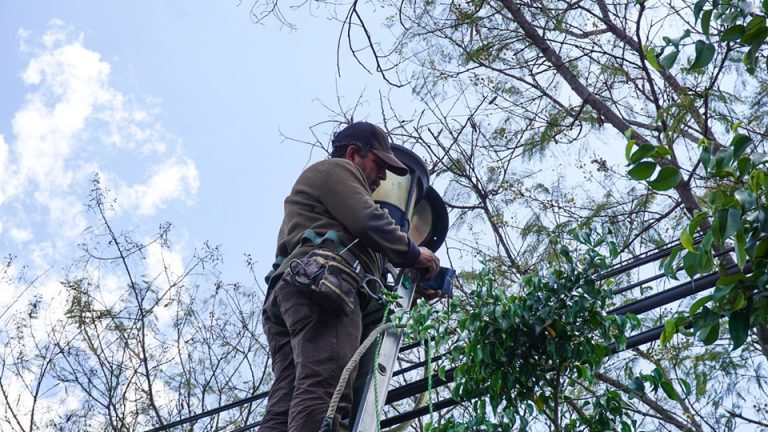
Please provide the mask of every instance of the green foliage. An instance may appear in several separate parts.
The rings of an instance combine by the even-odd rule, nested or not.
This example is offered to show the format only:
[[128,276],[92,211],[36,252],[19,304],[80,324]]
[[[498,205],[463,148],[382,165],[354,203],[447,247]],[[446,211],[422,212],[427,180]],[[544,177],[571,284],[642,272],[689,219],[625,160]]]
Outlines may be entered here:
[[[703,146],[700,159],[705,174],[720,181],[705,197],[706,209],[694,216],[679,236],[684,250],[678,249],[664,263],[665,270],[671,277],[680,263],[690,278],[710,273],[714,266],[713,253],[732,248],[736,261],[734,266],[726,259],[718,265],[720,275],[713,293],[697,300],[689,307],[689,318],[693,333],[707,346],[720,339],[725,319],[733,350],[741,347],[746,341],[750,329],[767,323],[768,303],[766,292],[768,257],[768,177],[765,164],[768,160],[762,153],[747,154],[753,140],[747,135],[736,132],[727,147],[719,148],[711,143]],[[662,335],[662,343],[668,341],[682,325],[679,316],[667,322],[668,327]],[[710,227],[697,245],[692,237],[705,219],[712,221]]]
[[[594,383],[595,375],[611,352],[612,343],[619,348],[626,346],[626,330],[637,325],[636,317],[606,316],[603,311],[611,295],[605,284],[598,282],[595,276],[608,267],[609,260],[598,251],[604,247],[613,259],[618,255],[618,250],[607,234],[598,234],[589,229],[572,232],[573,241],[585,250],[571,249],[562,244],[559,250],[560,262],[538,272],[524,276],[517,287],[500,286],[487,268],[477,276],[477,289],[448,309],[451,318],[435,316],[433,312],[413,311],[412,331],[422,338],[433,332],[438,324],[455,320],[456,327],[439,327],[437,344],[444,344],[456,338],[450,353],[451,359],[456,365],[453,397],[471,402],[477,417],[466,422],[451,421],[429,430],[437,431],[494,430],[527,430],[527,422],[535,412],[542,415],[559,429],[574,431],[634,430],[621,395],[612,390],[576,402],[574,396],[581,388],[578,383]],[[497,414],[489,419],[485,415],[489,410]],[[566,416],[564,405],[573,409]]]
[[704,69],[709,65],[714,57],[716,50],[715,46],[711,43],[700,40],[695,43],[695,57],[690,67],[690,70]]
[[[652,190],[659,191],[665,191],[674,188],[682,179],[679,169],[675,166],[673,161],[668,158],[670,152],[665,146],[661,145],[644,144],[637,146],[637,142],[632,137],[633,133],[630,128],[625,134],[627,138],[627,143],[625,149],[625,156],[631,167],[627,173],[631,178],[636,180],[645,181]],[[655,177],[650,179],[655,172]],[[661,168],[657,172],[657,167]]]
[[692,393],[692,385],[686,380],[681,378],[675,379],[679,387],[675,387],[672,380],[668,378],[662,369],[656,367],[648,374],[641,374],[633,379],[629,385],[630,389],[639,396],[644,396],[648,390],[655,394],[661,390],[668,399],[675,401],[681,400],[681,395],[678,391],[678,388],[683,391],[682,396],[687,397]]
[[[695,57],[690,67],[691,70],[701,70],[707,68],[718,51],[725,52],[732,49],[742,50],[742,61],[748,73],[754,74],[765,56],[765,42],[768,37],[768,26],[766,26],[766,15],[768,15],[768,4],[762,2],[758,14],[753,10],[751,2],[739,1],[707,0],[698,0],[694,5],[693,9],[694,17],[700,28],[705,40],[696,40],[695,45]],[[673,47],[676,51],[679,46],[667,38],[665,47]],[[717,36],[718,44],[710,42],[712,36]],[[653,61],[649,59],[649,64],[654,65]]]

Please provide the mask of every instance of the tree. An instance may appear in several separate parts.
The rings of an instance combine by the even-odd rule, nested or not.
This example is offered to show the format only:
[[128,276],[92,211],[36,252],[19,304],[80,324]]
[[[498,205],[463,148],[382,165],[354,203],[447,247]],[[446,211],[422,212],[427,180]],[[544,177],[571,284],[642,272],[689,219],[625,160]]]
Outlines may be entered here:
[[[544,1],[468,1],[388,2],[337,4],[351,50],[364,63],[360,45],[366,46],[377,72],[394,85],[407,85],[423,104],[412,113],[384,103],[384,116],[390,131],[402,141],[423,148],[437,177],[447,179],[446,197],[453,212],[460,253],[482,256],[498,284],[512,284],[535,269],[535,263],[556,261],[558,249],[548,240],[587,223],[612,226],[620,249],[628,257],[677,238],[682,227],[686,227],[684,244],[703,235],[704,243],[667,261],[671,276],[678,274],[688,256],[687,277],[738,264],[743,269],[749,243],[754,258],[759,238],[751,243],[726,227],[718,239],[706,240],[706,235],[727,221],[728,212],[744,200],[712,199],[714,190],[739,191],[752,173],[762,171],[757,153],[765,151],[765,98],[765,4],[758,9],[746,2],[666,2]],[[761,392],[768,334],[761,319],[751,319],[746,327],[755,329],[744,347],[730,353],[728,340],[704,347],[684,338],[638,349],[633,357],[619,357],[596,377],[606,386],[636,397],[630,383],[674,381],[679,391],[639,396],[633,403],[641,424],[653,424],[661,430],[730,430],[739,422],[764,425],[765,413],[758,400],[739,391],[742,387]],[[392,44],[372,31],[369,4],[391,13],[387,23],[397,36]],[[711,316],[706,326],[695,328],[719,340],[720,315]],[[591,177],[590,193],[578,194],[574,177],[584,172]],[[585,156],[598,140],[611,142],[617,151]],[[564,156],[568,167],[546,176],[534,164],[555,166]],[[660,324],[667,316],[643,316],[646,325]],[[737,248],[736,257],[720,253],[733,242]],[[738,218],[761,213],[741,207]],[[746,156],[752,163],[739,171],[737,163]],[[752,188],[756,203],[765,198],[762,191]],[[736,169],[737,175],[723,177],[726,168]],[[672,329],[685,327],[686,318],[680,319]]]
[[[216,267],[221,260],[218,247],[205,244],[183,266],[171,250],[171,224],[164,224],[154,236],[145,241],[134,239],[135,233],[118,231],[110,220],[112,202],[96,177],[93,183],[90,207],[96,219],[82,244],[82,257],[70,266],[61,284],[66,297],[66,311],[60,316],[40,312],[49,305],[36,300],[7,320],[3,334],[4,348],[0,357],[0,400],[2,429],[16,431],[53,430],[144,430],[255,394],[268,385],[266,350],[259,329],[260,294],[251,287],[221,282]],[[215,430],[247,424],[259,416],[259,405],[250,405],[198,421],[194,430]]]

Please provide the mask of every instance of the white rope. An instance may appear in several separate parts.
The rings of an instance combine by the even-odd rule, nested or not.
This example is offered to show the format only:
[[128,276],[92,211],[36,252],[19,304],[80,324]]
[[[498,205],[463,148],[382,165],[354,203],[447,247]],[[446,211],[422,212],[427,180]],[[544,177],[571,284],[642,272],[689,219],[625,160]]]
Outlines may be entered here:
[[397,326],[393,323],[387,323],[381,325],[374,329],[364,341],[349,361],[341,374],[339,382],[330,402],[326,417],[331,419],[335,416],[338,404],[342,395],[344,389],[353,369],[355,368],[365,352],[376,339],[379,335],[388,330],[397,327],[403,328],[405,326]]

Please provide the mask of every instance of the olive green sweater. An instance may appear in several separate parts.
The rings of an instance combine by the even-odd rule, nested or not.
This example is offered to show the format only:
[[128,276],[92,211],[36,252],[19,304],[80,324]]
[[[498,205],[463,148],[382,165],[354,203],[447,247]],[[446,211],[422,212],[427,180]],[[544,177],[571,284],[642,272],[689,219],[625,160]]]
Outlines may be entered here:
[[350,161],[340,158],[332,158],[312,164],[298,178],[284,204],[284,217],[278,236],[276,255],[276,270],[272,277],[270,286],[277,282],[292,259],[304,257],[315,245],[305,237],[308,230],[321,237],[330,232],[336,232],[344,248],[359,239],[349,250],[360,262],[366,272],[377,277],[382,271],[382,255],[396,266],[410,267],[417,262],[420,252],[415,244],[395,223],[388,213],[375,203],[363,172]]

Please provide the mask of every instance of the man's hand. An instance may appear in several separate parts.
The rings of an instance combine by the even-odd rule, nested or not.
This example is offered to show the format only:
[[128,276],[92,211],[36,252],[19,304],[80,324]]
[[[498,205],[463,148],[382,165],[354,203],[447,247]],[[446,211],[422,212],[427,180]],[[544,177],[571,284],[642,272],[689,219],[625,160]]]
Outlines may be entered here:
[[432,251],[425,247],[418,247],[421,253],[415,267],[421,269],[425,272],[427,278],[430,279],[436,276],[440,268],[440,260]]

